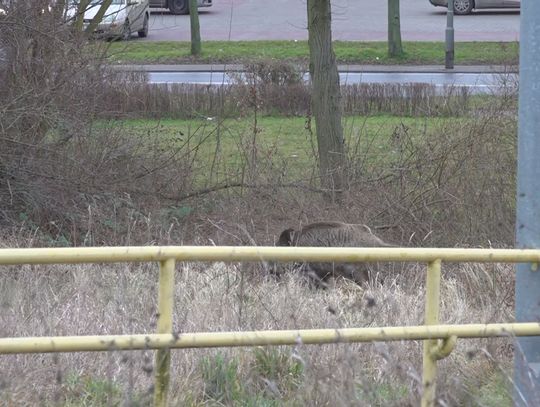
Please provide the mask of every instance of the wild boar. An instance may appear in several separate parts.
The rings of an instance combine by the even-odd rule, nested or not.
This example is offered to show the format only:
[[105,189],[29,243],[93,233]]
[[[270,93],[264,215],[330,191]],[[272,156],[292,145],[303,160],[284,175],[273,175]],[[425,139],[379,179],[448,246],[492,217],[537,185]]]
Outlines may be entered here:
[[[318,222],[306,225],[299,230],[291,228],[284,230],[277,241],[277,246],[300,246],[323,247],[393,247],[372,233],[368,226],[357,224],[350,224],[339,222]],[[351,280],[359,284],[369,281],[369,269],[366,264],[340,263],[306,263],[299,268],[319,285],[324,287],[331,277],[343,277]]]

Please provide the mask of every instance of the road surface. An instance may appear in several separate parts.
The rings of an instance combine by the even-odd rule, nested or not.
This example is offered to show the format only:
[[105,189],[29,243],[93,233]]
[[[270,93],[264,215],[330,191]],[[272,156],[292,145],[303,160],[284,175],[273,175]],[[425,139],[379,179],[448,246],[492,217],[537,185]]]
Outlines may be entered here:
[[[471,93],[496,93],[504,82],[516,83],[516,75],[512,74],[507,75],[498,73],[462,73],[418,72],[340,72],[340,84],[379,83],[389,83],[406,84],[417,83],[430,84],[442,89],[449,86],[467,87]],[[165,72],[149,71],[147,74],[149,83],[185,83],[219,85],[237,82],[238,74],[233,80],[227,72],[216,71],[212,72]],[[304,79],[308,79],[307,73]]]
[[[307,40],[306,19],[306,0],[214,0],[213,7],[200,9],[201,36],[203,40]],[[367,41],[385,41],[387,37],[387,0],[332,0],[333,20],[333,39],[338,40]],[[455,41],[515,41],[519,39],[519,10],[483,10],[467,16],[455,16]],[[413,41],[444,41],[446,21],[445,9],[432,6],[428,0],[401,0],[401,30],[403,39]],[[174,16],[166,10],[152,9],[148,41],[175,40],[190,41],[189,16]]]

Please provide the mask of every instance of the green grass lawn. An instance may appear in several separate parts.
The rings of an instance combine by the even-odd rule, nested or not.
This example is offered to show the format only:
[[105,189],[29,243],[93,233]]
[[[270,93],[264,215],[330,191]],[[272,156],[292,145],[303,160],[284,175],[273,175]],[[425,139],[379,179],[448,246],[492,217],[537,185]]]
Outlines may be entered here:
[[[108,55],[114,63],[145,63],[149,64],[166,63],[246,63],[259,60],[285,60],[299,62],[307,62],[309,54],[307,41],[204,41],[202,47],[202,55],[198,58],[190,57],[190,42],[153,42],[131,41],[109,43]],[[387,54],[387,42],[347,42],[335,41],[334,48],[338,63],[377,64],[444,64],[445,52],[445,42],[403,42],[404,54],[402,58],[389,58]],[[496,64],[509,65],[518,63],[519,42],[457,42],[455,48],[455,64]]]
[[[231,174],[238,173],[248,160],[252,151],[254,127],[253,118],[242,119],[210,120],[127,120],[119,122],[129,133],[141,137],[147,137],[150,133],[169,146],[181,146],[188,160],[194,162],[198,180],[207,176],[210,169],[230,178]],[[299,117],[263,117],[257,119],[256,146],[257,161],[259,168],[272,166],[282,168],[287,172],[286,178],[295,179],[307,177],[314,168],[317,147],[314,130],[312,134],[306,127],[306,119]],[[350,154],[367,160],[374,163],[380,160],[391,160],[395,154],[391,141],[396,129],[406,127],[408,133],[414,138],[424,137],[437,130],[437,126],[447,120],[471,120],[463,118],[419,118],[384,116],[365,117],[353,116],[343,118],[344,132]]]

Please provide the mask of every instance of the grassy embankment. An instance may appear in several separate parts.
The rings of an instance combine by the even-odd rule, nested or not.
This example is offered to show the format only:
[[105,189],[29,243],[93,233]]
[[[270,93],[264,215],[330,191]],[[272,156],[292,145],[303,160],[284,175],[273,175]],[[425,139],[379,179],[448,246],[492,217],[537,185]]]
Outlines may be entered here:
[[[154,42],[132,41],[127,43],[121,42],[111,43],[108,54],[114,63],[145,63],[149,64],[164,63],[247,63],[259,60],[283,60],[303,62],[307,61],[309,56],[307,41],[239,41],[235,42],[215,41],[203,41],[202,55],[196,59],[190,56],[190,42]],[[444,65],[445,47],[444,42],[404,42],[404,57],[396,58],[388,57],[386,42],[347,42],[335,41],[334,48],[338,63],[373,64],[419,64],[417,65],[430,64]],[[457,42],[455,50],[455,63],[467,65],[479,64],[514,65],[518,63],[519,42]]]
[[[203,405],[282,406],[324,405],[340,406],[359,405],[418,405],[421,382],[421,342],[345,344],[318,347],[299,345],[293,348],[197,350],[173,351],[171,404],[194,407]],[[178,332],[366,326],[414,325],[423,323],[423,266],[416,265],[389,267],[366,288],[347,282],[337,282],[337,288],[326,291],[308,289],[292,273],[279,283],[266,277],[260,265],[178,265],[174,330]],[[156,269],[147,265],[40,266],[37,279],[35,266],[0,271],[0,295],[4,309],[0,316],[1,336],[151,332],[155,330]],[[367,117],[350,116],[344,119],[344,130],[350,146],[358,145],[368,162],[386,164],[401,184],[406,184],[409,171],[414,185],[425,175],[430,180],[425,190],[415,188],[402,190],[417,195],[402,216],[412,210],[418,223],[418,208],[435,204],[426,193],[434,188],[445,189],[458,171],[471,183],[480,173],[483,185],[490,165],[499,166],[499,138],[489,145],[497,130],[511,136],[512,126],[506,129],[492,118],[414,118],[385,116]],[[288,176],[299,177],[313,170],[311,133],[305,128],[305,118],[259,117],[221,120],[127,120],[102,124],[120,127],[136,141],[152,135],[167,145],[186,145],[194,155],[193,177],[236,176],[238,171],[227,172],[224,168],[239,168],[250,152],[252,136],[256,135],[258,180],[278,175],[281,163],[293,161]],[[0,403],[74,406],[145,405],[151,402],[153,352],[117,353],[9,356],[1,359],[0,369],[4,374]],[[507,350],[512,338],[492,340],[463,340],[451,356],[440,363],[439,397],[447,404],[511,406],[511,354]],[[506,265],[485,266],[465,265],[445,268],[440,321],[449,324],[512,321],[513,268]],[[256,242],[271,241],[274,230],[265,231],[254,207],[281,199],[262,190],[251,195],[233,197],[233,207],[217,202],[214,213],[203,214],[211,225],[226,232],[220,239],[251,237],[241,222],[250,218],[259,222]],[[298,201],[300,193],[283,197],[282,206],[289,212],[319,210],[312,200]],[[370,204],[347,208],[352,214],[372,217],[367,211],[380,211],[374,204],[395,198],[388,192]],[[462,152],[484,146],[490,151],[471,161]],[[3,244],[10,246],[27,245],[28,237],[4,238]],[[409,159],[416,154],[436,166],[436,171],[416,166],[419,161]],[[449,143],[444,165],[438,157],[445,139]],[[208,170],[211,156],[220,160],[214,173]],[[277,213],[265,212],[271,223],[280,223]],[[368,183],[360,188],[358,198],[366,196]],[[197,229],[200,240],[208,245],[207,235]],[[454,196],[467,196],[467,190],[458,189]],[[406,205],[407,195],[399,195],[400,204]],[[488,197],[482,204],[492,213]],[[480,165],[461,169],[460,163]],[[278,168],[264,168],[265,163],[274,163]],[[155,236],[149,233],[146,240],[151,243]],[[234,207],[243,214],[235,217]],[[463,205],[469,213],[473,206]],[[170,234],[170,243],[177,243]]]

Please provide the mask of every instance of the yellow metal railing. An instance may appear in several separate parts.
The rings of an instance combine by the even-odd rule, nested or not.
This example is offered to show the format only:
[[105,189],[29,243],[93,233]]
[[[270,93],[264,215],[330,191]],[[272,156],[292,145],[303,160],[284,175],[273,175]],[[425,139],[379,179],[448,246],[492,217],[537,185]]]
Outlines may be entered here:
[[[406,340],[424,340],[422,406],[434,406],[436,398],[437,361],[449,355],[459,338],[502,337],[507,336],[540,336],[540,324],[536,322],[487,324],[439,325],[439,304],[441,269],[441,262],[485,262],[530,263],[534,271],[540,261],[540,250],[488,249],[321,248],[168,246],[164,247],[125,247],[42,249],[0,249],[0,265],[102,263],[129,262],[158,262],[160,268],[159,281],[157,334],[47,337],[0,338],[0,354],[157,349],[154,402],[155,406],[166,406],[169,384],[170,348],[188,348],[312,344]],[[175,261],[273,261],[362,262],[395,261],[427,263],[425,317],[424,326],[268,331],[197,333],[174,334],[172,327],[174,296]]]

